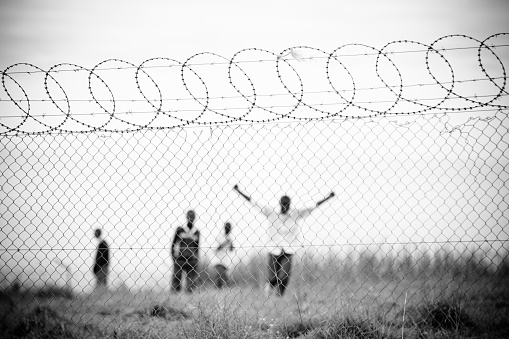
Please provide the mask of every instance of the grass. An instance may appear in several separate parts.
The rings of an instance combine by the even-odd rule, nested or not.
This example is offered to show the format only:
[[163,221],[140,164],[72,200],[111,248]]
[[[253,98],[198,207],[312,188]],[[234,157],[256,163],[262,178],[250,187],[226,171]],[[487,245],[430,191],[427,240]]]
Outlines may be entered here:
[[149,291],[131,290],[127,288],[97,290],[90,294],[72,294],[68,291],[50,287],[36,291],[23,291],[18,285],[0,293],[0,337],[49,338],[298,338],[500,338],[509,337],[509,260],[505,257],[496,269],[477,255],[454,255],[445,251],[435,253],[421,252],[422,256],[416,257],[407,252],[403,255],[385,256],[365,250],[346,259],[305,257],[292,274],[292,283],[285,297],[266,296],[262,290],[264,258],[255,256],[232,272],[232,282],[229,289],[219,290],[213,288],[207,267],[202,273],[203,282],[197,292],[191,295]]

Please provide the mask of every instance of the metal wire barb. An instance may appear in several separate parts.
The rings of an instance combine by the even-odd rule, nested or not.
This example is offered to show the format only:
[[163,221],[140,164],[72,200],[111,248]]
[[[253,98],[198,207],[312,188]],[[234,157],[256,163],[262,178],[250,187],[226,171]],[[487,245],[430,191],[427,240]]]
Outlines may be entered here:
[[235,123],[256,123],[317,120],[333,118],[371,118],[380,116],[437,113],[483,109],[496,111],[507,108],[506,67],[508,60],[508,33],[499,33],[482,40],[463,35],[450,35],[442,37],[429,44],[410,40],[393,41],[380,48],[359,44],[345,44],[330,52],[306,46],[289,47],[279,53],[253,48],[241,50],[229,58],[212,53],[197,53],[183,62],[167,58],[150,58],[138,65],[119,59],[104,60],[91,68],[73,64],[57,64],[46,70],[24,62],[12,65],[2,71],[2,80],[0,134],[64,132],[115,132]]
[[46,70],[27,64],[12,65],[2,72],[0,135],[0,332],[4,337],[110,337],[123,338],[204,337],[283,338],[301,335],[392,338],[503,336],[509,310],[508,270],[509,212],[509,122],[505,68],[509,57],[506,32],[481,40],[459,35],[445,36],[428,45],[412,41],[392,41],[380,49],[358,44],[344,45],[330,52],[299,45],[278,53],[246,48],[229,59],[212,53],[199,53],[182,62],[166,58],[154,58],[137,65],[121,60],[105,60],[90,69],[74,64],[58,64]]

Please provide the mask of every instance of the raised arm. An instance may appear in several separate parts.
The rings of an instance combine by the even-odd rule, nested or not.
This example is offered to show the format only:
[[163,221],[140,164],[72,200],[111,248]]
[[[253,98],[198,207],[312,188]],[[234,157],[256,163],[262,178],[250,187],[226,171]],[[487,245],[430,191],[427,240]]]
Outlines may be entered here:
[[331,192],[329,195],[316,203],[316,206],[309,208],[302,209],[298,211],[299,215],[299,218],[303,218],[307,217],[310,213],[321,205],[328,200],[335,196],[334,192]]
[[325,202],[335,196],[334,192],[331,192],[328,196],[318,202],[317,201],[316,207],[318,207]]
[[257,203],[253,201],[252,201],[251,197],[242,192],[238,187],[238,185],[235,185],[233,189],[240,195],[245,199],[253,206],[257,207],[263,214],[268,215],[269,213],[269,212],[265,210],[263,206],[261,206]]
[[238,185],[235,185],[234,188],[235,191],[240,194],[243,198],[247,200],[247,201],[252,203],[251,201],[251,197],[250,197],[241,191],[240,190],[238,187]]

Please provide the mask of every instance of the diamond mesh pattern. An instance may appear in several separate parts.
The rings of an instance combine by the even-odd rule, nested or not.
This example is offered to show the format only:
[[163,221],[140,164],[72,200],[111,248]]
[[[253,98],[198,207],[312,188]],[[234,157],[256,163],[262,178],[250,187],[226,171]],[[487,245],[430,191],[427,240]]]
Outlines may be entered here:
[[[313,318],[350,310],[395,319],[430,301],[456,298],[474,305],[478,314],[495,299],[508,295],[507,272],[509,178],[508,115],[499,111],[492,119],[472,121],[455,129],[448,129],[445,116],[424,116],[410,119],[340,120],[182,128],[169,130],[143,130],[129,133],[51,134],[0,137],[1,170],[0,181],[0,255],[2,292],[15,301],[2,316],[4,320],[32,310],[36,306],[59,305],[66,321],[97,326],[106,331],[151,315],[162,319],[158,326],[168,326],[173,321],[196,316],[196,311],[226,309],[260,323],[275,319]],[[336,194],[300,222],[299,244],[292,245],[293,257],[288,289],[281,297],[266,289],[269,234],[268,219],[233,189],[236,184],[253,202],[278,208],[281,195],[291,196],[291,209],[312,207],[331,192]],[[174,266],[170,250],[177,226],[186,225],[186,211],[196,211],[195,227],[201,231],[197,287],[191,294],[170,289]],[[214,284],[218,273],[212,265],[217,242],[226,221],[232,224],[233,251],[226,251],[231,260],[226,286],[219,290]],[[98,242],[93,233],[100,227],[111,254],[106,287],[97,287],[92,269]]]

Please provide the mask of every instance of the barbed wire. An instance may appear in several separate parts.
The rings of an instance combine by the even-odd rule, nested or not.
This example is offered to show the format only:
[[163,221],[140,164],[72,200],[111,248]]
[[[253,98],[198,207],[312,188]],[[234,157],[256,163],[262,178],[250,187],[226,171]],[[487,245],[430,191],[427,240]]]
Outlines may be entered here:
[[[67,100],[61,99],[54,99],[55,102],[91,102],[91,99],[71,99]],[[437,85],[433,83],[417,83],[415,84],[404,85],[405,88],[418,87],[423,87]],[[266,97],[289,96],[289,93],[272,93],[268,94],[258,94],[257,97]],[[17,103],[28,102],[45,102],[52,101],[49,99],[19,99]],[[489,81],[486,79],[469,79],[465,80],[455,80],[456,83],[478,82]],[[133,103],[138,102],[144,102],[147,100],[139,99],[115,99],[116,102],[129,102]],[[321,91],[306,91],[305,94],[327,94],[334,93],[334,91],[328,90],[323,90]],[[209,99],[236,99],[243,97],[239,95],[234,96],[223,96],[209,97]],[[379,86],[375,87],[356,88],[356,91],[361,91],[383,89],[388,86]],[[162,101],[189,101],[195,99],[189,98],[163,98]],[[96,99],[100,102],[111,102],[111,100],[103,99]],[[339,91],[345,92],[352,91],[351,89],[339,89]],[[12,101],[9,99],[4,99],[0,98],[0,102],[5,101]],[[208,98],[203,97],[199,97],[196,99],[204,100]],[[452,82],[442,82],[442,84],[452,84]],[[495,77],[492,79],[503,79],[503,77]],[[422,99],[425,100],[436,100],[437,98],[431,99]],[[488,95],[483,96],[488,98]]]
[[[116,114],[120,115],[124,114],[128,115],[137,114],[154,114],[154,111],[134,111],[131,110],[127,111],[117,111]],[[495,112],[508,106],[502,105],[489,105],[490,108],[483,111],[490,111]],[[33,117],[57,117],[61,115],[57,114],[46,114],[42,112],[40,113],[30,115]],[[373,101],[361,101],[357,103],[371,104],[384,103],[392,102],[387,100],[378,100]],[[75,116],[84,115],[104,115],[109,113],[101,112],[87,112],[81,113],[74,114]],[[327,103],[313,103],[313,105],[318,106],[324,106],[337,105],[342,104],[339,102],[331,102]],[[199,112],[198,110],[188,109],[181,110],[176,110],[164,111],[169,113],[186,112]],[[270,108],[289,108],[294,107],[287,105],[277,105],[273,106],[268,107]],[[17,115],[4,115],[0,118],[19,118],[23,116]],[[226,111],[230,109],[242,109],[242,107],[231,107],[227,108],[220,108],[215,110]],[[467,97],[472,99],[477,98],[483,98],[490,97],[487,95],[479,95],[475,96],[471,96]],[[441,98],[428,98],[426,99],[422,99],[422,101],[433,101]],[[404,113],[393,112],[385,115],[393,115],[404,114]],[[461,109],[448,108],[449,113],[456,110],[461,111]],[[469,112],[476,111],[481,111],[479,110],[474,110],[470,109]],[[428,114],[434,114],[436,113],[428,112]],[[500,97],[504,97],[507,95],[503,95]]]
[[[57,64],[46,70],[28,63],[13,64],[2,71],[0,135],[15,134],[41,134],[55,132],[79,133],[133,131],[144,129],[161,129],[243,122],[260,123],[283,121],[321,120],[329,118],[371,118],[379,116],[416,114],[458,111],[469,111],[481,108],[497,110],[509,108],[506,67],[509,55],[503,48],[509,47],[509,33],[498,33],[481,40],[464,35],[449,35],[441,37],[429,44],[408,40],[391,41],[380,49],[362,44],[345,44],[330,52],[306,46],[288,48],[278,53],[256,48],[241,49],[230,58],[207,52],[195,54],[183,62],[168,58],[150,58],[138,65],[119,59],[104,60],[90,69],[76,64],[64,63]],[[423,66],[421,76],[426,76],[426,80],[415,80],[417,66],[416,62]],[[475,62],[477,70],[466,67],[455,67],[456,63]],[[399,57],[421,58],[417,60],[395,60]],[[456,58],[452,53],[472,53]],[[409,75],[404,71],[408,67],[411,71]],[[126,79],[124,72],[131,72]],[[165,74],[170,69],[176,72]]]
[[[74,72],[85,69],[78,65],[76,68],[72,68],[60,70],[53,69],[49,71],[39,70],[41,71],[14,71],[5,73],[11,75],[20,74],[55,73],[70,72]],[[97,67],[95,71],[102,71],[138,69],[138,66],[127,66],[123,67]],[[395,52],[393,51],[388,51],[384,54],[391,55],[410,53],[418,53],[427,52],[428,49],[419,49],[417,50],[408,50]],[[347,57],[370,56],[376,56],[380,53],[358,53],[356,54],[339,54],[338,57]],[[222,65],[229,65],[229,62],[213,62],[209,63],[189,63],[188,66]],[[238,64],[247,63],[274,62],[274,59],[255,59],[251,60],[239,61]],[[460,48],[440,48],[441,51],[473,50],[477,51],[478,47],[464,47]],[[181,65],[169,65],[167,66],[145,66],[144,69],[166,68],[177,67],[181,67]],[[300,57],[299,61],[309,61],[321,59],[327,59],[327,57]],[[500,44],[496,45],[489,45],[490,48],[505,47],[509,47],[507,44]],[[412,42],[407,40],[395,41],[398,42]],[[109,59],[112,60],[119,60],[117,59]]]
[[[509,243],[509,239],[497,239],[482,239],[478,240],[472,239],[463,240],[425,241],[410,241],[402,242],[386,241],[382,242],[370,241],[369,243],[357,242],[336,242],[333,244],[309,244],[297,246],[288,246],[288,248],[325,248],[345,246],[379,246],[388,245],[393,246],[398,245],[402,246],[417,245],[469,244],[492,243]],[[53,251],[57,250],[66,251],[86,251],[91,249],[89,248],[72,246],[74,247],[38,247],[2,248],[0,251],[9,252],[34,251]],[[171,250],[168,246],[109,246],[112,250]],[[264,245],[249,244],[251,245],[237,245],[236,249],[257,249],[270,248]],[[200,245],[200,249],[207,251],[216,249],[217,246],[211,245]]]

